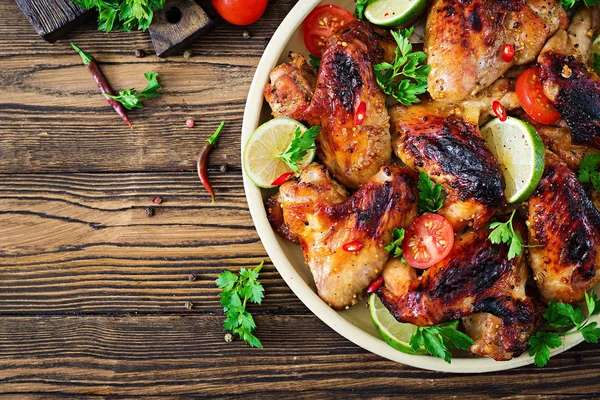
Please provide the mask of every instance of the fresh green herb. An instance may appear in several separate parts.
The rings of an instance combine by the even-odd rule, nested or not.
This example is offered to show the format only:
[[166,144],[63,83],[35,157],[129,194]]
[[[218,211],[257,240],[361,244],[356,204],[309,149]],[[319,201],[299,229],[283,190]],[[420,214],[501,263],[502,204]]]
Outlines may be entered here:
[[156,92],[161,89],[161,87],[157,79],[158,74],[155,72],[146,72],[144,75],[148,82],[147,86],[140,92],[133,88],[120,91],[118,96],[113,96],[105,94],[108,97],[120,102],[123,106],[129,110],[136,108],[143,108],[142,100],[155,98],[160,94]]
[[580,164],[579,171],[579,180],[583,183],[591,183],[596,191],[600,191],[600,173],[597,169],[598,164],[600,161],[600,154],[593,155],[586,155]]
[[[566,10],[568,10],[572,8],[581,3],[581,1],[577,0],[560,0],[560,3],[562,7]],[[583,2],[587,7],[591,7],[595,5],[596,4],[600,3],[600,0],[583,0]]]
[[550,350],[562,346],[562,337],[572,334],[580,333],[585,341],[591,343],[598,343],[600,339],[600,329],[595,322],[590,322],[590,317],[596,315],[600,314],[600,301],[595,293],[591,290],[591,294],[585,293],[585,301],[588,313],[588,317],[584,317],[583,310],[579,307],[575,307],[569,304],[561,303],[554,301],[550,303],[544,314],[544,318],[548,321],[548,326],[554,328],[566,328],[574,326],[575,329],[563,333],[551,332],[538,332],[528,340],[530,346],[529,355],[534,356],[534,363],[539,367],[543,367],[548,361],[550,357]]
[[114,30],[131,32],[132,29],[146,30],[151,24],[153,17],[153,11],[164,8],[165,0],[72,0],[78,5],[85,9],[90,9],[95,8],[98,13],[98,29],[108,32]]
[[417,185],[419,190],[419,195],[418,206],[421,211],[434,213],[438,211],[443,205],[444,200],[442,198],[442,186],[433,182],[424,172],[420,172]]
[[321,58],[314,56],[311,53],[309,56],[309,64],[318,70],[320,67]]
[[315,140],[320,130],[320,126],[313,126],[302,133],[299,128],[296,129],[293,139],[286,151],[280,154],[278,158],[285,162],[295,173],[299,172],[297,165],[306,155],[311,150],[315,149]]
[[[376,80],[383,91],[387,94],[392,96],[401,103],[407,106],[420,101],[416,96],[426,92],[427,86],[427,77],[431,67],[425,64],[426,55],[423,51],[412,52],[412,45],[409,40],[409,38],[415,28],[410,28],[397,31],[392,30],[391,33],[398,45],[395,51],[395,59],[393,64],[385,62],[378,64],[374,66]],[[405,77],[398,82],[398,78],[402,76]]]
[[490,241],[495,244],[504,243],[509,245],[508,259],[510,260],[521,254],[523,245],[522,237],[519,233],[515,231],[512,223],[516,210],[514,210],[511,215],[508,221],[504,223],[498,222],[491,223],[488,228],[493,230],[489,235]]
[[593,54],[593,60],[592,67],[594,71],[597,75],[600,75],[600,54],[594,53]]
[[402,227],[401,229],[395,228],[392,233],[392,242],[385,247],[385,250],[391,254],[393,258],[401,257],[403,256],[402,243],[406,231]]
[[411,337],[409,343],[412,349],[416,351],[423,348],[429,353],[434,356],[444,359],[447,363],[451,363],[451,354],[449,349],[453,347],[463,350],[468,350],[470,346],[475,344],[473,340],[465,334],[454,328],[457,326],[456,320],[438,325],[427,327],[418,327]]
[[369,4],[373,3],[378,0],[356,0],[356,4],[355,9],[354,16],[359,19],[365,19],[364,12],[366,8]]
[[260,265],[253,269],[240,268],[239,276],[229,271],[223,271],[216,280],[216,285],[223,290],[219,295],[221,299],[220,303],[224,310],[226,318],[224,322],[224,331],[231,331],[251,346],[261,348],[263,347],[259,339],[252,333],[256,327],[253,317],[246,309],[247,300],[260,305],[264,296],[264,289],[261,283],[258,281],[259,273],[264,264],[264,260]]

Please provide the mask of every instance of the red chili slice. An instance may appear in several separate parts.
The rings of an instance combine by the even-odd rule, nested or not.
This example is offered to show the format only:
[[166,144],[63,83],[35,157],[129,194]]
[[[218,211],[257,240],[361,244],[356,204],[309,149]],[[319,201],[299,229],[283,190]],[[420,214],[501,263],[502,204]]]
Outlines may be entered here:
[[360,125],[363,123],[366,116],[366,103],[361,101],[355,112],[355,125]]
[[353,241],[343,244],[342,249],[347,252],[352,252],[356,253],[360,251],[364,246],[363,242],[357,241]]
[[282,174],[274,180],[271,184],[273,186],[277,186],[281,185],[287,181],[291,177],[294,175],[294,172],[288,172]]
[[384,281],[383,276],[380,276],[371,282],[366,291],[368,292],[366,293],[371,293],[375,291],[381,287]]
[[505,44],[502,49],[502,56],[504,61],[506,62],[510,62],[514,59],[515,51],[514,46],[511,44]]
[[498,118],[499,120],[503,122],[507,120],[507,113],[504,107],[499,101],[495,100],[492,103],[492,109],[494,113]]

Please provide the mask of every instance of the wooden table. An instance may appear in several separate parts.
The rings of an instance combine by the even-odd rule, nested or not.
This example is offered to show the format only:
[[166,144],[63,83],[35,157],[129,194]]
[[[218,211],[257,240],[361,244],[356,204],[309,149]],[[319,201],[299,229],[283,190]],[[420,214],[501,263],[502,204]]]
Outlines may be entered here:
[[[318,320],[292,293],[270,263],[253,226],[244,196],[240,163],[240,134],[244,103],[254,70],[268,39],[295,2],[291,0],[271,0],[264,18],[247,29],[226,24],[205,0],[200,3],[215,21],[216,29],[193,45],[191,58],[135,58],[136,48],[151,54],[152,45],[146,32],[102,34],[90,21],[53,46],[41,41],[13,1],[0,2],[0,394],[137,396],[142,395],[194,394],[209,397],[274,397],[359,398],[423,395],[434,398],[600,398],[600,346],[585,344],[552,359],[544,369],[529,366],[516,370],[476,376],[461,376],[423,371],[395,364],[355,346]],[[221,270],[256,266],[263,259],[267,260],[261,276],[267,294],[262,306],[251,306],[265,350],[250,348],[241,341],[224,342],[222,311],[214,281]],[[96,56],[115,88],[144,87],[143,71],[158,71],[164,94],[130,115],[135,127],[131,131],[105,102],[77,55],[68,47],[71,40]],[[204,140],[224,118],[227,124],[210,164],[218,201],[213,205],[196,177],[195,160]],[[196,120],[196,127],[188,130],[184,123],[189,116]],[[152,205],[153,196],[162,196],[163,205]],[[145,208],[153,208],[155,215],[147,218]]]

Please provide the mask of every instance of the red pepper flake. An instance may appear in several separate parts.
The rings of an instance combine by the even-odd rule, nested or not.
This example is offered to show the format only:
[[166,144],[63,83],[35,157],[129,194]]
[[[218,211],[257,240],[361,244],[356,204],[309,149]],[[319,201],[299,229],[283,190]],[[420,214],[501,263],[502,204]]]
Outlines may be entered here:
[[366,116],[366,103],[362,101],[361,101],[355,112],[355,125],[360,125],[363,123]]
[[379,277],[372,281],[367,288],[367,293],[372,293],[374,292],[382,286],[383,282],[384,281],[383,276],[379,276]]
[[186,120],[186,126],[189,128],[193,128],[195,124],[195,122],[192,118]]
[[384,17],[390,16],[389,15],[389,14],[387,11],[384,15]]
[[511,44],[505,44],[502,48],[502,57],[505,62],[509,62],[513,61],[515,54],[515,50],[513,45]]
[[291,178],[294,174],[294,172],[288,172],[282,174],[271,183],[271,186],[277,186],[281,185]]
[[162,198],[158,196],[154,196],[156,197],[153,197],[152,202],[153,204],[157,204],[158,205],[162,203]]
[[495,100],[492,103],[492,109],[494,113],[498,118],[499,120],[503,122],[507,120],[507,113],[504,107],[499,101]]
[[353,241],[343,244],[342,249],[347,252],[351,252],[358,253],[364,246],[365,245],[361,242],[356,240],[357,241]]

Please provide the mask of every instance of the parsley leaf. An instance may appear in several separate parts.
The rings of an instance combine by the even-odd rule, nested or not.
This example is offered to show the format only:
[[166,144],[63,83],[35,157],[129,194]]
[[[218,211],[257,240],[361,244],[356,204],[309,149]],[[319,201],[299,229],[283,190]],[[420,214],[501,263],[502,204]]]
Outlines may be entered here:
[[600,55],[596,53],[593,53],[592,66],[592,68],[597,75],[600,75]]
[[444,200],[441,198],[442,192],[442,186],[433,182],[424,171],[419,173],[418,182],[419,195],[418,206],[422,212],[429,212],[434,213],[438,211],[443,205]]
[[488,237],[493,244],[505,243],[509,245],[508,258],[510,260],[521,254],[523,245],[522,242],[522,238],[520,234],[514,230],[512,222],[516,211],[515,209],[506,223],[496,222],[489,225],[489,229],[493,229],[492,230]]
[[158,74],[155,72],[147,72],[143,74],[148,81],[147,86],[140,92],[133,88],[120,91],[118,96],[113,96],[106,94],[104,95],[121,103],[126,108],[130,110],[143,107],[142,100],[155,98],[155,97],[159,96],[158,90],[162,88],[158,82],[157,78]]
[[385,246],[385,250],[391,254],[393,258],[401,257],[403,254],[402,246],[402,242],[404,238],[405,231],[402,227],[401,229],[395,228],[392,233],[392,241],[389,245]]
[[165,0],[73,0],[73,2],[87,10],[95,8],[98,13],[98,29],[103,30],[107,32],[115,30],[131,32],[132,29],[146,30],[152,22],[154,10],[164,9]]
[[[426,55],[423,51],[416,52],[412,52],[412,45],[408,39],[414,30],[412,26],[411,28],[397,31],[392,30],[391,33],[396,41],[397,45],[395,52],[395,59],[393,64],[385,62],[378,64],[374,66],[376,80],[383,91],[387,94],[392,96],[402,104],[407,106],[419,102],[418,95],[426,92],[427,86],[427,77],[431,67],[425,64]],[[405,78],[398,80],[401,77]]]
[[309,56],[309,64],[316,69],[319,70],[320,66],[321,58],[315,56],[311,54]]
[[220,304],[224,309],[224,313],[226,317],[224,323],[224,330],[231,331],[251,346],[261,348],[263,347],[259,339],[252,334],[257,325],[252,316],[246,309],[247,300],[260,305],[264,296],[264,289],[261,283],[258,281],[259,273],[264,264],[264,260],[260,265],[253,269],[240,268],[239,276],[229,271],[223,271],[216,280],[216,285],[223,290],[219,295],[221,299]]
[[317,126],[313,126],[302,133],[298,127],[294,133],[294,137],[286,151],[277,156],[279,158],[287,164],[295,173],[299,172],[297,164],[299,162],[305,157],[309,150],[312,150],[316,148],[315,144],[315,140],[321,128]]
[[447,363],[451,363],[451,356],[450,349],[454,347],[458,349],[467,350],[470,346],[475,344],[473,340],[465,334],[455,329],[456,323],[454,320],[440,325],[425,327],[418,327],[409,340],[409,344],[413,350],[417,351],[422,348],[432,355],[444,359]]
[[365,19],[364,12],[366,8],[369,4],[373,3],[378,0],[356,0],[356,5],[355,9],[354,16],[359,19]]
[[580,164],[578,177],[581,183],[591,183],[596,191],[600,191],[600,173],[597,169],[598,164],[600,161],[600,154],[596,154],[592,155],[586,155]]
[[541,367],[545,366],[550,357],[550,350],[561,346],[562,340],[557,332],[537,332],[534,336],[530,337],[528,343],[530,347],[529,354],[530,356],[534,356],[534,362],[536,366]]

